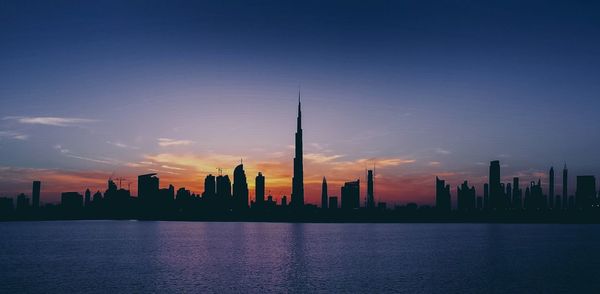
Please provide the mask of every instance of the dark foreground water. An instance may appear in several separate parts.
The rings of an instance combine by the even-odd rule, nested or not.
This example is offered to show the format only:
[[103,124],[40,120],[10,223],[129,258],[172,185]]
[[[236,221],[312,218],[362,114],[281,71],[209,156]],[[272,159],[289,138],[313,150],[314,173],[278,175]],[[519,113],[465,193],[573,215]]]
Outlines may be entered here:
[[600,225],[426,224],[304,224],[105,221],[68,221],[64,222],[0,222],[0,293],[64,293],[83,292],[114,293],[301,292],[352,292],[357,293],[408,292],[464,293],[469,292],[600,292]]

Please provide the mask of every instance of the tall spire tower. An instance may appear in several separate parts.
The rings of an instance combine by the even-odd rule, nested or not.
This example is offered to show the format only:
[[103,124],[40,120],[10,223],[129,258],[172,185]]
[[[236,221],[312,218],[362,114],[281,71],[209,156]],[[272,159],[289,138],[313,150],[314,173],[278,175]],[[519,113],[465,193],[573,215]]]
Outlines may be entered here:
[[292,207],[298,208],[302,208],[304,205],[304,197],[303,174],[303,151],[302,138],[301,115],[301,110],[300,91],[299,89],[298,98],[298,105],[297,126],[297,130],[295,136],[295,148],[294,167],[292,183],[291,203]]

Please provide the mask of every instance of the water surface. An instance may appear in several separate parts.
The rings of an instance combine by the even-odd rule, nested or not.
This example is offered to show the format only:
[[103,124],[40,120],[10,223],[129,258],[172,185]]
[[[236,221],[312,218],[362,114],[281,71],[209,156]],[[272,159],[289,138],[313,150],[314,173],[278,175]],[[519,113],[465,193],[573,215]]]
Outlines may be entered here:
[[478,292],[595,292],[600,286],[600,225],[442,224],[315,224],[166,222],[121,221],[59,221],[53,222],[0,222],[0,293],[60,293],[75,292],[149,293],[310,292],[349,292],[358,293],[403,292],[409,293],[422,292],[453,293]]

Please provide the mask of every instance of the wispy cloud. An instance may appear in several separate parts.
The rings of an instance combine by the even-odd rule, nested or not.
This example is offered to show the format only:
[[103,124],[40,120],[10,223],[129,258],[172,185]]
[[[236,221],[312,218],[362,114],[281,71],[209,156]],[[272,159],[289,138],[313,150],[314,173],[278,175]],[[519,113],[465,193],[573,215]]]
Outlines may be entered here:
[[18,116],[8,116],[3,118],[6,120],[14,120],[20,123],[25,124],[36,124],[43,125],[64,127],[79,126],[87,123],[96,122],[97,120],[81,118],[57,117],[40,117]]
[[113,159],[107,158],[95,158],[73,154],[69,149],[65,148],[61,145],[56,145],[55,144],[54,149],[58,150],[60,153],[67,157],[98,163],[106,164],[111,165],[118,165],[119,163],[118,161]]
[[189,145],[194,143],[194,141],[188,140],[181,140],[166,138],[158,138],[158,145],[162,147],[177,146],[182,146]]
[[441,164],[439,161],[430,161],[428,164],[428,165],[433,166],[437,166]]
[[0,131],[0,139],[4,139],[4,138],[8,139],[21,140],[26,140],[30,137],[28,135],[17,132],[11,131]]
[[304,155],[305,160],[306,159],[317,163],[322,163],[332,161],[337,159],[341,157],[343,157],[343,155],[327,155],[319,153],[308,153]]
[[162,168],[173,170],[184,170],[186,169],[182,168],[166,165],[161,165]]
[[441,148],[436,148],[434,151],[439,154],[446,155],[451,154],[451,151]]
[[117,147],[125,149],[132,149],[136,150],[140,148],[139,147],[128,145],[117,141],[115,142],[111,141],[107,141],[106,143],[114,146]]

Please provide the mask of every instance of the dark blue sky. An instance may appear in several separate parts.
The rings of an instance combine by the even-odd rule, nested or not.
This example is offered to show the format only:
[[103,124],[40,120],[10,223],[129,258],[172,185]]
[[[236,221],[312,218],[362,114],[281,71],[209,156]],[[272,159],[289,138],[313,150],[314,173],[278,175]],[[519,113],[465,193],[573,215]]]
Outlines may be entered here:
[[[362,175],[336,171],[337,166],[354,163],[363,169],[364,159],[399,160],[388,168],[390,180],[441,174],[456,182],[469,179],[477,183],[484,181],[489,160],[500,159],[504,163],[503,178],[521,174],[525,182],[538,177],[552,165],[561,166],[566,161],[575,174],[600,174],[598,115],[600,107],[600,4],[590,1],[277,1],[44,1],[1,1],[0,6],[0,163],[7,171],[0,175],[0,192],[15,184],[12,173],[46,170],[131,174],[147,169],[139,164],[163,155],[160,164],[179,169],[177,156],[232,158],[246,157],[257,162],[291,162],[287,146],[293,143],[295,100],[298,84],[303,85],[307,152],[313,156],[315,170],[327,170],[341,181]],[[167,146],[158,144],[160,138],[189,143]],[[199,175],[214,166],[194,169]],[[264,155],[285,152],[280,159]],[[284,167],[276,177],[286,178]],[[328,169],[315,166],[329,164]]]

